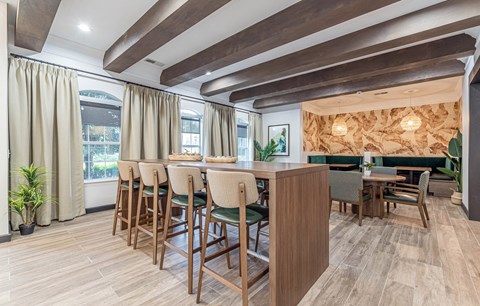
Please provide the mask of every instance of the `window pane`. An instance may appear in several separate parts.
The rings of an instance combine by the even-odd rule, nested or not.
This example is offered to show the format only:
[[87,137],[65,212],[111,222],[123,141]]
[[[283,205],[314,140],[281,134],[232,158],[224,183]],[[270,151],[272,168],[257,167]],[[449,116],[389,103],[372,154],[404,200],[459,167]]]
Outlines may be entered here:
[[92,179],[99,179],[104,178],[106,177],[105,172],[106,166],[105,162],[94,162],[93,164],[91,176]]
[[95,162],[99,161],[104,162],[106,159],[106,145],[91,145],[90,147],[90,151],[91,161]]
[[105,141],[110,142],[120,142],[120,127],[105,127]]
[[107,152],[105,161],[108,162],[117,162],[119,158],[119,155],[120,145],[109,145],[107,148]]
[[105,127],[103,126],[99,126],[89,125],[89,137],[88,141],[101,141],[101,142],[105,141],[104,137],[105,131]]

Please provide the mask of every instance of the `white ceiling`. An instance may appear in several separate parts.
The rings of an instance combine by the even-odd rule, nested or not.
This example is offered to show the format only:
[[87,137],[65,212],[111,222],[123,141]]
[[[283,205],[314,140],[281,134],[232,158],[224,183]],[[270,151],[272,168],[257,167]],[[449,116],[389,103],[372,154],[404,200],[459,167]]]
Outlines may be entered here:
[[[54,61],[56,57],[61,57],[63,65],[79,63],[85,64],[88,69],[103,73],[102,65],[104,52],[115,41],[157,1],[151,0],[62,0],[43,52],[34,56],[42,59],[46,58]],[[233,0],[194,26],[166,44],[148,56],[164,64],[166,68],[192,55],[297,2],[298,0]],[[346,34],[408,13],[444,1],[445,0],[403,0],[374,12],[359,17],[237,63],[173,88],[169,90],[199,97],[199,90],[201,83],[250,66],[267,61]],[[120,75],[112,73],[108,74],[128,80],[163,89],[166,88],[158,83],[162,68],[142,61],[129,68]],[[78,23],[86,23],[93,29],[88,33],[80,32],[77,27]],[[214,101],[228,103],[228,93],[209,98]],[[12,51],[25,55],[31,55],[33,53],[10,46]],[[0,0],[9,3],[10,10],[15,13],[16,0]],[[250,101],[240,105],[248,108],[252,106]],[[14,21],[10,12],[9,21],[12,28]]]
[[380,109],[389,109],[389,108],[443,103],[459,101],[462,95],[463,76],[439,80],[378,90],[316,100],[302,103],[302,109],[311,112],[321,115],[337,114],[342,113],[357,112]]

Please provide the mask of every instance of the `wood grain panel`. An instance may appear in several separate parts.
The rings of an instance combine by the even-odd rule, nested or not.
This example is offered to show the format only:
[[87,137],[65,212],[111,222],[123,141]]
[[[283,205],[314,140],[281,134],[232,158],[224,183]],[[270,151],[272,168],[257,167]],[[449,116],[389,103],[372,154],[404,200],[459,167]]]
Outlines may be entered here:
[[270,305],[296,305],[326,269],[329,263],[328,212],[328,171],[319,172],[288,177],[270,181],[270,201],[275,204],[270,206]]
[[396,48],[456,32],[480,25],[480,7],[477,0],[450,0],[370,27],[314,46],[225,76],[216,79],[203,84],[201,88],[202,95],[210,96],[239,89],[305,72],[376,53],[385,52],[391,49]]
[[461,34],[451,37],[442,39],[384,54],[361,60],[301,75],[249,88],[234,92],[230,95],[230,102],[241,102],[249,100],[281,95],[340,83],[347,82],[382,74],[431,65],[439,62],[452,60],[469,56],[474,54],[476,40],[468,34]]
[[139,61],[177,36],[193,26],[232,0],[204,0],[200,2],[193,0],[163,0],[157,2],[130,28],[106,51],[104,58],[104,69],[120,73]]
[[15,30],[15,45],[19,47],[38,52],[41,52],[45,43],[52,24],[61,1],[62,0],[19,0],[18,3]]
[[206,49],[166,69],[161,76],[161,83],[170,87],[203,75],[208,71],[214,71],[282,45],[330,27],[361,15],[391,4],[399,0],[340,0],[335,1],[325,0],[303,0],[257,23]]
[[292,104],[306,101],[350,94],[360,91],[369,91],[394,87],[458,76],[464,75],[464,65],[461,61],[453,60],[426,67],[419,68],[384,74],[360,80],[332,85],[283,95],[260,99],[255,100],[253,107],[257,109]]

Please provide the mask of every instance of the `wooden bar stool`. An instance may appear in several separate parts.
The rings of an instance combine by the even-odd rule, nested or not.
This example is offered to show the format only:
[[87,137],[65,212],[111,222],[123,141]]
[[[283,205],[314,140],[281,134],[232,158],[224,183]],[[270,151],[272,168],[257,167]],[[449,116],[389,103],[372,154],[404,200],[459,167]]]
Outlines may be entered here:
[[[201,302],[200,301],[203,272],[207,273],[228,287],[242,294],[242,305],[248,305],[248,288],[250,287],[268,273],[268,266],[249,280],[248,277],[247,254],[252,255],[260,259],[268,261],[265,257],[259,255],[247,249],[247,226],[255,224],[261,221],[264,216],[248,208],[252,204],[256,203],[259,196],[254,175],[247,173],[207,170],[207,206],[206,215],[205,228],[206,230],[211,222],[220,222],[229,224],[239,226],[239,237],[240,243],[210,255],[206,256],[206,251],[208,235],[207,231],[204,232],[204,236],[201,257],[201,265],[199,275],[197,295],[197,303]],[[240,265],[242,285],[238,286],[206,266],[207,262],[221,255],[226,254],[239,246],[240,248]],[[218,206],[212,210],[213,201]]]
[[[133,248],[136,250],[138,238],[138,232],[141,231],[153,237],[153,253],[152,257],[154,266],[157,262],[157,256],[158,232],[162,231],[163,227],[158,225],[160,219],[164,217],[159,197],[166,197],[168,192],[166,188],[161,188],[160,185],[167,182],[168,178],[163,164],[151,163],[145,163],[141,162],[138,164],[141,175],[139,194],[137,208],[134,244]],[[140,218],[143,199],[145,200],[145,206],[146,224],[144,225],[140,224]],[[149,213],[152,212],[152,227],[150,231],[149,227]],[[149,199],[153,199],[152,208],[149,207]]]
[[[194,167],[170,166],[168,167],[169,187],[167,199],[167,206],[165,215],[162,246],[160,260],[160,269],[163,269],[164,256],[166,246],[188,259],[188,292],[190,295],[193,291],[193,254],[201,250],[201,246],[194,249],[193,246],[194,230],[199,230],[200,238],[200,243],[202,243],[202,238],[201,234],[202,226],[202,210],[206,205],[205,194],[200,192],[204,189],[204,183],[199,169]],[[178,226],[179,224],[170,225],[172,207],[180,207],[186,211],[187,229],[175,232],[168,233],[168,229]],[[186,233],[188,237],[188,248],[187,252],[167,241],[170,238]],[[195,215],[198,216],[199,225],[195,227]],[[213,242],[212,244],[221,241],[220,239]]]
[[[140,175],[140,171],[137,162],[129,161],[118,161],[118,167],[119,175],[116,201],[112,235],[115,235],[116,231],[117,221],[119,219],[123,222],[127,223],[127,245],[130,246],[131,244],[132,217],[133,203],[134,190],[138,190],[140,185],[139,181]],[[127,216],[125,219],[124,213],[123,200],[123,196],[126,191],[128,193]]]

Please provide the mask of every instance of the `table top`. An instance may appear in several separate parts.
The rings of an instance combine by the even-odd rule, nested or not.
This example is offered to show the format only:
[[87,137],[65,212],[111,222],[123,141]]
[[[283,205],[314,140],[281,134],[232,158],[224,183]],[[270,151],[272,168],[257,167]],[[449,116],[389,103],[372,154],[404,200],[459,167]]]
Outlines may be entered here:
[[348,168],[358,166],[355,164],[329,164],[330,167],[339,168]]
[[365,181],[372,182],[388,182],[405,181],[406,179],[405,177],[396,175],[385,174],[371,173],[371,175],[369,176],[363,176],[363,180]]
[[407,171],[422,171],[420,172],[428,171],[432,172],[432,168],[430,167],[424,167],[406,166],[396,166],[394,167],[398,169],[396,170]]
[[166,166],[171,165],[179,165],[197,167],[204,173],[208,169],[230,171],[246,172],[254,174],[256,178],[267,179],[272,179],[297,175],[301,174],[327,170],[329,169],[327,165],[319,164],[295,163],[258,162],[246,161],[239,161],[235,163],[211,163],[192,161],[171,161],[167,159],[146,159],[144,160],[132,159],[132,161],[154,163],[161,163]]

